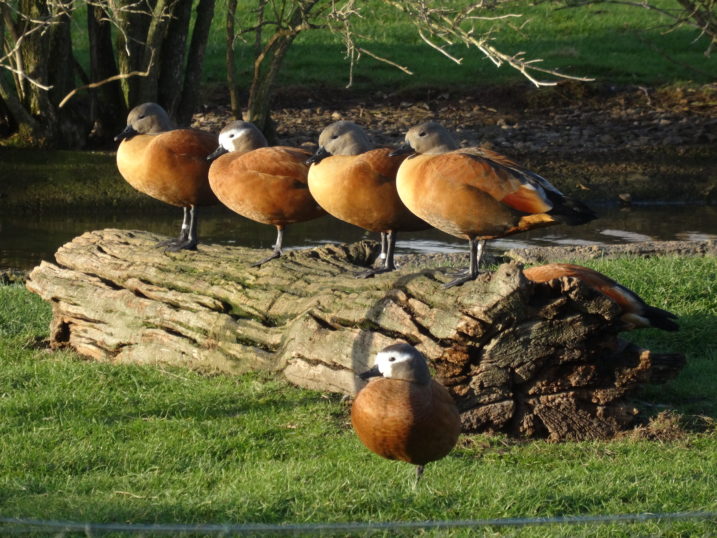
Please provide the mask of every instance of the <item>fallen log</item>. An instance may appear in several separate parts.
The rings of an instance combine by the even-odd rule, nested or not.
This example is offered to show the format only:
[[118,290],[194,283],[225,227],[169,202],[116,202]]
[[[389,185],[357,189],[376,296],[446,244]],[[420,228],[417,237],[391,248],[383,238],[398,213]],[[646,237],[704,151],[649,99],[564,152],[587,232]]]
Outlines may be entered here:
[[375,242],[365,242],[293,251],[259,268],[248,267],[264,254],[254,249],[202,244],[196,252],[166,252],[154,246],[160,237],[145,232],[110,229],[85,233],[58,249],[55,264],[44,262],[30,273],[26,286],[52,304],[51,346],[69,346],[83,355],[99,360],[127,363],[168,363],[210,372],[238,373],[253,370],[271,370],[299,386],[354,395],[361,383],[354,374],[368,368],[375,353],[389,344],[404,340],[417,346],[431,361],[437,378],[449,388],[460,406],[465,431],[501,431],[518,436],[569,439],[608,438],[632,423],[637,411],[627,400],[643,383],[662,382],[675,376],[685,362],[681,354],[654,354],[619,339],[619,307],[578,280],[566,278],[545,285],[528,282],[517,263],[502,265],[496,270],[460,287],[445,289],[441,285],[451,278],[445,269],[405,269],[368,279],[355,279],[353,274],[371,265],[378,254]]

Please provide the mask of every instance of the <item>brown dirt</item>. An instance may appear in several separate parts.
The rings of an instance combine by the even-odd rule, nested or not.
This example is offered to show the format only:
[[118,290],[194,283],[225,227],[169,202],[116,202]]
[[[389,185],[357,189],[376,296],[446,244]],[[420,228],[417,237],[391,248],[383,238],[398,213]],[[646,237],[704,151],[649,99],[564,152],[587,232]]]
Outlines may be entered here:
[[[584,199],[615,200],[618,194],[627,195],[634,201],[667,200],[717,202],[717,84],[676,88],[617,87],[567,82],[550,88],[536,89],[526,85],[506,87],[480,87],[471,92],[429,89],[390,93],[380,91],[361,94],[349,91],[322,91],[291,88],[282,90],[275,99],[273,115],[280,144],[314,147],[321,129],[333,121],[344,119],[355,121],[366,128],[377,145],[398,145],[409,127],[427,119],[437,119],[455,131],[464,146],[485,144],[523,163],[568,192],[580,193]],[[215,101],[195,117],[194,126],[217,132],[230,120],[229,108],[221,101]]]

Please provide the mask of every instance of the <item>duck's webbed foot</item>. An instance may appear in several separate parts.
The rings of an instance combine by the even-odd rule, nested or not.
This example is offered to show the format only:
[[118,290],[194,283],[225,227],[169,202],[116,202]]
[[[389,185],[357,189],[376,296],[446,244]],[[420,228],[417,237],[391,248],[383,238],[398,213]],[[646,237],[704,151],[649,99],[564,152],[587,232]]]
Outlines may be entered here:
[[443,285],[444,288],[450,288],[456,286],[458,286],[470,281],[475,280],[480,273],[476,272],[474,273],[469,270],[468,270],[452,274],[458,277],[453,280],[448,282]]
[[197,250],[197,240],[195,239],[185,238],[184,240],[180,239],[168,241],[166,246],[165,251],[172,252],[177,252],[183,250]]
[[272,254],[265,258],[251,265],[250,267],[259,267],[266,263],[270,261],[281,257],[283,253],[281,249],[277,249],[272,252]]
[[380,266],[382,267],[375,268],[365,271],[359,272],[354,275],[357,278],[370,278],[376,275],[393,271],[397,268],[393,265],[389,267],[385,265]]

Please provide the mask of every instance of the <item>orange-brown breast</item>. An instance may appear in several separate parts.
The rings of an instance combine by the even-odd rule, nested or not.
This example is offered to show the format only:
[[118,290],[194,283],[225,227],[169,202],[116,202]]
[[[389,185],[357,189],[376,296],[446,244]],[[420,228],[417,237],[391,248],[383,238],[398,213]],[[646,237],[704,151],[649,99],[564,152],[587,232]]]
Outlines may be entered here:
[[400,460],[419,465],[440,459],[447,455],[456,443],[461,428],[458,410],[448,391],[433,379],[427,386],[400,380],[379,378],[373,380],[359,392],[353,404],[351,415],[353,426],[359,438],[371,451],[385,458]]
[[396,173],[401,162],[402,157],[389,157],[390,149],[382,148],[354,156],[337,155],[325,158],[317,164],[312,165],[309,171],[309,187],[317,202],[329,213],[339,219],[370,231],[378,232],[395,231],[413,231],[426,229],[430,226],[410,212],[401,201],[397,193],[395,183]]
[[216,204],[217,200],[209,187],[208,178],[209,164],[205,158],[217,148],[217,136],[197,130],[179,129],[152,135],[138,135],[122,141],[117,152],[117,165],[121,174],[128,183],[141,192],[169,204],[182,207]]
[[490,239],[556,223],[554,219],[544,212],[553,208],[535,189],[529,188],[506,169],[495,165],[489,159],[481,158],[479,152],[471,155],[469,150],[457,150],[449,153],[433,155],[427,154],[413,156],[402,163],[397,176],[397,189],[402,200],[410,210],[437,228],[456,237]]
[[245,153],[226,153],[214,161],[209,172],[209,180],[212,188],[221,202],[237,213],[258,222],[279,226],[309,220],[326,214],[311,195],[307,183],[308,168],[305,162],[311,154],[298,148],[276,146],[256,149]]

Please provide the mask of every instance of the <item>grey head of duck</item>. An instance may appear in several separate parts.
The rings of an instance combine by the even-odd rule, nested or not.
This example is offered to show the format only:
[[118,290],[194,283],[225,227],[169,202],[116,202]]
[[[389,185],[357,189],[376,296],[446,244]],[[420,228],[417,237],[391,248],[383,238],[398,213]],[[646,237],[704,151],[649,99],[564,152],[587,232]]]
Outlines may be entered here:
[[391,155],[399,155],[408,153],[429,154],[442,154],[459,148],[459,144],[449,130],[437,122],[433,121],[427,121],[409,129],[405,136],[405,144],[392,153]]
[[148,102],[135,107],[129,112],[125,129],[114,138],[115,142],[130,138],[139,134],[156,134],[175,129],[174,125],[165,110],[159,104]]
[[426,359],[416,348],[406,343],[401,343],[388,346],[376,354],[374,367],[358,376],[365,380],[372,377],[381,376],[388,379],[396,379],[424,385],[430,382],[431,378]]
[[335,122],[324,128],[319,137],[319,147],[315,154],[307,160],[307,164],[317,164],[326,157],[333,155],[357,155],[372,150],[373,146],[365,132],[360,126],[352,122],[343,120]]
[[212,160],[227,152],[246,152],[255,149],[268,146],[268,142],[263,134],[253,123],[239,120],[227,124],[221,131],[218,138],[219,146],[214,152],[207,157],[207,160]]

